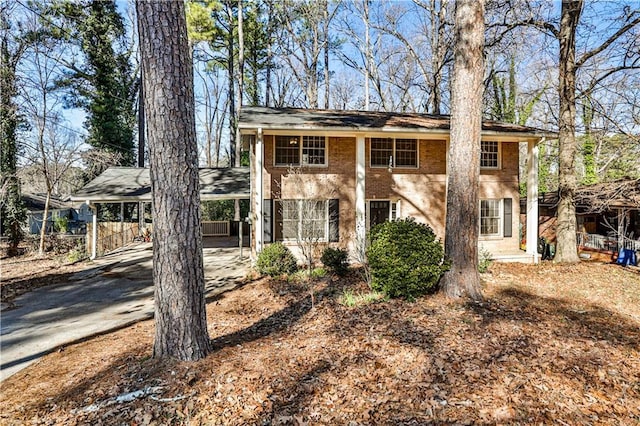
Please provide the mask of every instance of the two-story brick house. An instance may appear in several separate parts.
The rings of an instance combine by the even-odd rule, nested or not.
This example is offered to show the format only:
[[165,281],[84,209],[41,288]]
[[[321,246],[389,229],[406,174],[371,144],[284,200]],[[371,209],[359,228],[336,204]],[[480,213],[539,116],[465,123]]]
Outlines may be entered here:
[[[449,117],[421,114],[244,107],[238,126],[248,142],[251,156],[251,191],[252,249],[254,254],[273,241],[282,241],[295,248],[296,234],[311,228],[318,230],[321,241],[354,251],[365,238],[368,229],[381,221],[410,216],[430,225],[440,238],[444,238],[445,228],[447,172],[446,168],[449,136]],[[483,122],[480,185],[480,244],[498,258],[509,260],[537,261],[536,246],[537,237],[537,143],[552,133],[533,128],[494,122]],[[522,142],[527,144],[529,177],[528,188],[528,232],[532,233],[528,241],[526,253],[520,250],[519,221],[519,146]]]

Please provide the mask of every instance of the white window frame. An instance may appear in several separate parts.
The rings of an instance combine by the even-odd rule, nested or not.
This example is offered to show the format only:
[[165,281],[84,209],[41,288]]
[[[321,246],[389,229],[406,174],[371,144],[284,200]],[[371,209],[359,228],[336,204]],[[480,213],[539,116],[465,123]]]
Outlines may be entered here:
[[[483,140],[481,141],[480,164],[480,168],[484,170],[497,170],[501,168],[501,160],[502,146],[502,142],[494,140]],[[482,144],[484,144],[485,143],[495,143],[497,148],[497,154],[496,165],[494,166],[483,166],[482,163]]]
[[366,202],[366,226],[367,232],[370,228],[370,221],[371,217],[370,212],[370,208],[371,202],[389,202],[390,207],[388,220],[390,221],[402,218],[401,211],[401,200],[394,201],[390,199],[367,199]]
[[[329,234],[329,200],[317,199],[282,199],[279,200],[283,210],[281,213],[282,223],[282,242],[297,242],[299,236],[302,241],[305,238],[301,237],[303,227],[302,218],[299,213],[302,202],[320,202],[324,204],[324,225],[323,236],[316,241],[321,242],[327,242]],[[285,219],[284,206],[285,202],[295,202],[298,210],[298,216],[296,220],[297,224],[297,236],[292,238],[290,237],[285,237]],[[287,223],[293,219],[286,219]]]
[[[329,151],[328,147],[329,143],[328,137],[324,135],[304,134],[300,135],[296,134],[297,135],[274,135],[273,140],[273,167],[328,167],[328,155]],[[298,150],[299,162],[297,163],[277,163],[277,139],[281,137],[286,138],[297,138],[299,142]],[[304,162],[304,153],[305,149],[318,149],[314,148],[305,147],[305,138],[324,138],[324,163],[320,164],[310,164]]]
[[[418,169],[420,161],[420,139],[409,137],[402,138],[388,137],[369,137],[369,164],[370,168],[388,168],[390,167],[396,169]],[[416,166],[406,166],[408,165],[398,166],[396,164],[397,151],[396,144],[396,139],[405,140],[411,140],[415,141],[416,145]],[[391,160],[384,165],[372,165],[372,143],[373,139],[390,139],[392,142],[392,149]],[[384,200],[378,200],[381,201],[386,201]]]
[[[488,198],[486,199],[481,199],[479,205],[479,236],[482,238],[490,238],[503,237],[504,229],[504,208],[503,199],[498,199]],[[482,233],[482,222],[483,218],[482,211],[482,202],[498,202],[498,216],[496,217],[493,216],[488,218],[498,220],[497,229],[497,233]]]

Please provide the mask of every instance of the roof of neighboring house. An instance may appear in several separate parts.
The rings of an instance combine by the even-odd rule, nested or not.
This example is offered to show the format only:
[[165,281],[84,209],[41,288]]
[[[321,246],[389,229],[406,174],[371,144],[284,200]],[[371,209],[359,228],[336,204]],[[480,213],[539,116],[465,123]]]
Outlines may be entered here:
[[[240,115],[239,126],[241,130],[247,130],[260,128],[272,130],[317,130],[382,132],[448,133],[450,128],[450,115],[435,115],[410,113],[333,110],[322,110],[291,108],[243,107]],[[518,125],[485,120],[483,124],[483,134],[508,134],[532,138],[548,137],[553,138],[557,137],[556,133],[540,129]]]
[[[118,167],[110,167],[71,196],[71,201],[110,202],[151,201],[151,182],[148,168]],[[236,199],[249,198],[250,190],[249,168],[201,168],[199,171],[201,200],[228,199]]]
[[[640,179],[621,179],[610,182],[603,182],[591,185],[582,186],[577,189],[575,195],[575,205],[589,212],[596,213],[612,209],[623,208],[640,209]],[[557,207],[559,199],[559,194],[555,192],[540,194],[539,202],[540,206]]]
[[[44,211],[45,207],[46,199],[46,194],[34,193],[27,193],[23,192],[22,196],[26,209],[31,212]],[[54,210],[62,210],[72,208],[71,204],[65,202],[54,196],[52,196],[49,203],[49,209]]]

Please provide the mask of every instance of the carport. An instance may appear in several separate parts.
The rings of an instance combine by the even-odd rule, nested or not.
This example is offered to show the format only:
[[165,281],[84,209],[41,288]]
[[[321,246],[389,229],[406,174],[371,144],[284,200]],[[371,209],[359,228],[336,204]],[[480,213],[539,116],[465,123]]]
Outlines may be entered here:
[[[131,238],[125,238],[124,226],[125,206],[137,204],[138,229],[142,229],[145,225],[145,213],[152,201],[150,173],[148,168],[118,167],[110,167],[71,196],[71,201],[78,203],[84,203],[92,210],[92,218],[91,231],[87,236],[87,245],[90,249],[91,258],[95,259],[97,255],[98,235],[98,212],[97,205],[102,204],[120,205],[120,221],[122,246]],[[246,168],[199,168],[200,190],[200,201],[221,200],[238,200],[250,198],[250,170]],[[222,222],[206,221],[203,225],[203,237],[230,237],[230,225]],[[243,232],[240,230],[240,240]]]

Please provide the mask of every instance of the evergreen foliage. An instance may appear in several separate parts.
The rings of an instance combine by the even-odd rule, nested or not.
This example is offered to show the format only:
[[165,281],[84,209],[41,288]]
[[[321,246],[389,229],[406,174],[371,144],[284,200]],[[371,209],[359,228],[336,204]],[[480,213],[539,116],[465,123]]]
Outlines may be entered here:
[[117,10],[115,0],[86,0],[80,1],[58,0],[45,12],[59,19],[60,25],[50,25],[49,30],[51,36],[78,45],[84,56],[84,62],[80,64],[70,64],[69,70],[64,78],[57,82],[57,86],[69,90],[65,100],[69,107],[83,108],[87,114],[87,119],[84,124],[89,133],[86,142],[96,149],[119,154],[119,165],[132,165],[135,157],[134,148],[134,129],[136,125],[135,101],[139,85],[139,80],[133,70],[130,61],[131,52],[124,46],[126,33],[123,20]]
[[449,269],[448,263],[444,261],[444,250],[440,241],[436,239],[434,232],[428,225],[416,222],[414,218],[407,218],[376,225],[370,232],[370,245],[367,251],[367,255],[372,275],[372,289],[383,292],[393,298],[405,298],[411,300],[434,290],[442,274]]
[[0,28],[1,32],[0,47],[0,232],[9,239],[9,254],[15,254],[18,244],[23,239],[22,226],[26,219],[26,210],[22,200],[19,181],[16,174],[18,150],[17,133],[21,121],[15,99],[17,93],[16,82],[16,70],[18,62],[28,42],[22,33],[11,33],[11,25],[7,15],[7,8],[0,10]]
[[323,252],[320,260],[325,266],[329,268],[337,274],[342,276],[348,272],[348,253],[346,250],[337,248],[327,247]]
[[276,242],[266,246],[259,255],[256,264],[259,273],[263,275],[276,276],[293,273],[297,270],[297,263],[295,258],[289,249],[280,242]]

